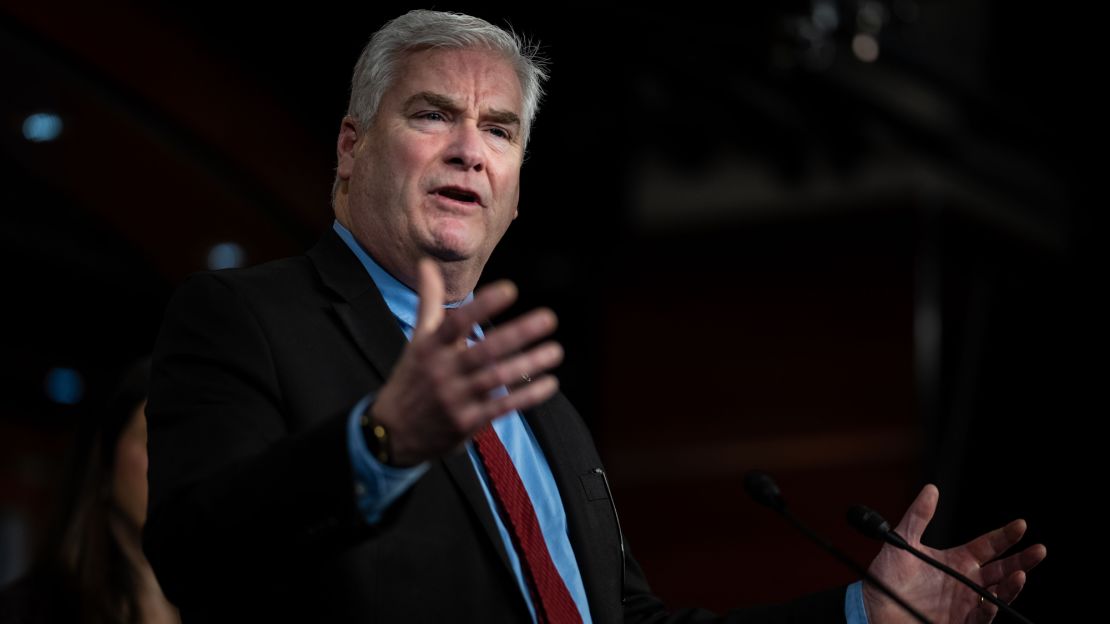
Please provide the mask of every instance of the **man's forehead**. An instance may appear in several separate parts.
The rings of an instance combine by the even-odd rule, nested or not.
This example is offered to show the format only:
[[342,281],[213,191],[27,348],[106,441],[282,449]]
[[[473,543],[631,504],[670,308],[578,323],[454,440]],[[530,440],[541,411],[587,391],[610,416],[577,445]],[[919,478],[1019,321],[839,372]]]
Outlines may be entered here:
[[[440,105],[451,103],[458,105],[469,104],[468,100],[476,95],[483,100],[479,106],[520,114],[522,106],[522,91],[519,78],[512,63],[500,53],[485,49],[463,48],[434,48],[408,52],[399,64],[397,76],[391,89],[404,106],[419,101]],[[475,86],[481,90],[474,94]]]

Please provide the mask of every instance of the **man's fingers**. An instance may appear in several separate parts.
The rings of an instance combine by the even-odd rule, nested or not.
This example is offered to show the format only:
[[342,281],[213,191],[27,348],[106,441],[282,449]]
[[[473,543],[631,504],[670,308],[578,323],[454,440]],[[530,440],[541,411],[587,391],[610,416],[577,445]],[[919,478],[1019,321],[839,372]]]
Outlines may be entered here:
[[492,400],[485,415],[492,419],[514,410],[523,411],[535,406],[551,398],[559,388],[558,380],[554,375],[546,374],[508,394]]
[[472,301],[454,310],[447,320],[439,328],[437,332],[437,338],[445,344],[453,344],[460,338],[468,336],[471,332],[473,325],[482,323],[502,312],[513,304],[516,300],[518,293],[516,286],[512,282],[505,280],[500,280],[479,290]]
[[966,621],[975,624],[988,624],[993,621],[998,611],[998,607],[988,602],[984,602],[977,607],[972,609],[969,614]]
[[987,586],[994,585],[1018,572],[1027,572],[1040,563],[1046,557],[1046,548],[1042,545],[1038,544],[1029,547],[1020,552],[1000,560],[991,562],[983,565],[980,571],[980,584]]
[[468,429],[475,432],[488,422],[513,410],[520,411],[526,410],[550,398],[558,390],[558,381],[553,375],[544,375],[508,394],[487,399],[483,401],[475,401],[462,415]]
[[430,258],[422,258],[418,265],[418,293],[419,297],[417,323],[414,329],[414,338],[434,332],[441,326],[444,315],[443,307],[444,295],[444,283],[439,269]]
[[989,588],[999,599],[1008,604],[1013,602],[1021,591],[1026,581],[1027,577],[1023,571],[1018,571],[1008,576],[1002,583],[994,587]]
[[530,344],[552,333],[557,325],[557,320],[551,309],[542,308],[532,311],[488,333],[482,341],[474,345],[459,357],[462,371],[467,372],[488,366],[509,354],[520,350]]
[[982,565],[994,559],[1008,550],[1021,539],[1026,530],[1027,526],[1024,520],[1019,519],[1011,522],[1004,526],[982,535],[967,543],[967,551]]
[[1047,557],[1047,548],[1041,544],[1037,544],[1027,548],[1017,555],[1021,569],[1025,571],[1031,570]]
[[471,378],[471,392],[476,395],[482,395],[502,386],[512,386],[524,379],[535,377],[559,365],[562,361],[564,353],[562,348],[558,343],[551,341],[540,345],[528,351],[479,370]]
[[910,506],[896,528],[897,532],[912,545],[920,543],[920,538],[934,515],[939,497],[939,491],[934,484],[927,484]]
[[[1024,572],[1019,571],[1006,578],[1004,582],[993,586],[987,586],[987,590],[1004,603],[1008,604],[1014,601],[1020,592],[1026,581],[1026,576]],[[966,621],[985,624],[992,621],[1000,609],[990,602],[980,601],[979,605],[972,609]]]

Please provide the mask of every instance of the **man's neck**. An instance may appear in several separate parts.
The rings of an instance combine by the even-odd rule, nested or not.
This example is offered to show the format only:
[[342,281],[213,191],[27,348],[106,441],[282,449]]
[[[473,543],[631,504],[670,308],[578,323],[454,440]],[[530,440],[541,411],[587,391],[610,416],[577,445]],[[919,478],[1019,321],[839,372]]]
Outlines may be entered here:
[[[475,288],[480,272],[476,275],[468,263],[456,261],[444,261],[434,257],[430,257],[440,270],[444,284],[444,300],[449,303],[461,301],[467,297]],[[396,261],[388,256],[380,257],[376,250],[370,249],[363,245],[364,249],[388,272],[401,282],[414,291],[419,293],[419,281],[417,269],[420,258],[406,258],[400,261]]]
[[[344,223],[342,218],[337,218],[339,225],[346,229],[361,249],[384,271],[414,292],[419,292],[419,281],[417,269],[421,256],[406,257],[401,250],[379,249],[366,244],[348,224]],[[480,268],[475,269],[473,261],[446,261],[432,256],[428,256],[438,267],[444,282],[444,295],[446,303],[455,303],[463,300],[473,292],[481,273]],[[390,251],[400,252],[395,254]]]
[[432,257],[440,270],[444,280],[445,294],[445,301],[452,303],[461,301],[467,297],[474,289],[480,276],[480,271],[475,275],[471,268],[466,266],[461,262],[445,262]]

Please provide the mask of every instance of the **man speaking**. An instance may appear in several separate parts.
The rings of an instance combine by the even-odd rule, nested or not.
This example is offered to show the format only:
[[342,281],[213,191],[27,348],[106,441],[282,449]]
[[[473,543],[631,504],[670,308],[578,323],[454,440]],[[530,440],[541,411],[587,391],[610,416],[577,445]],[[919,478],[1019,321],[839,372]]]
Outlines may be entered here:
[[[338,134],[333,228],[305,255],[248,269],[195,275],[180,287],[167,312],[155,351],[149,403],[151,508],[145,536],[147,554],[167,594],[189,621],[448,622],[546,622],[703,621],[717,617],[702,611],[670,611],[652,594],[619,529],[603,467],[586,428],[548,372],[562,361],[562,347],[548,339],[557,324],[551,310],[539,309],[491,328],[488,321],[515,302],[515,286],[502,281],[473,292],[490,254],[518,213],[520,170],[546,72],[534,52],[506,31],[471,16],[415,10],[389,22],[372,37],[354,69],[350,107]],[[956,588],[907,555],[883,549],[871,570],[936,622],[988,621],[995,613],[970,591]],[[859,583],[778,607],[730,612],[724,621],[904,621],[907,615],[885,598]],[[1027,571],[1045,555],[1041,545],[993,562],[1020,538],[1025,524],[1019,520],[961,547],[935,553],[1010,601],[1017,595]],[[916,543],[936,506],[936,489],[925,488],[898,528]]]

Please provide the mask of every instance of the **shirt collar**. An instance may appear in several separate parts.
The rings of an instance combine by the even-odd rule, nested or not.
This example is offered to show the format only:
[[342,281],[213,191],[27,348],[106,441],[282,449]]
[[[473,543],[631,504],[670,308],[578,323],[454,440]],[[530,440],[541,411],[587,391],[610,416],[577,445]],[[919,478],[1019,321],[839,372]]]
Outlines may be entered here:
[[[382,295],[387,305],[397,320],[411,330],[416,327],[419,299],[418,294],[379,265],[345,226],[335,220],[332,227],[361,262]],[[472,291],[462,301],[446,304],[445,308],[454,308],[467,303],[473,299]]]

